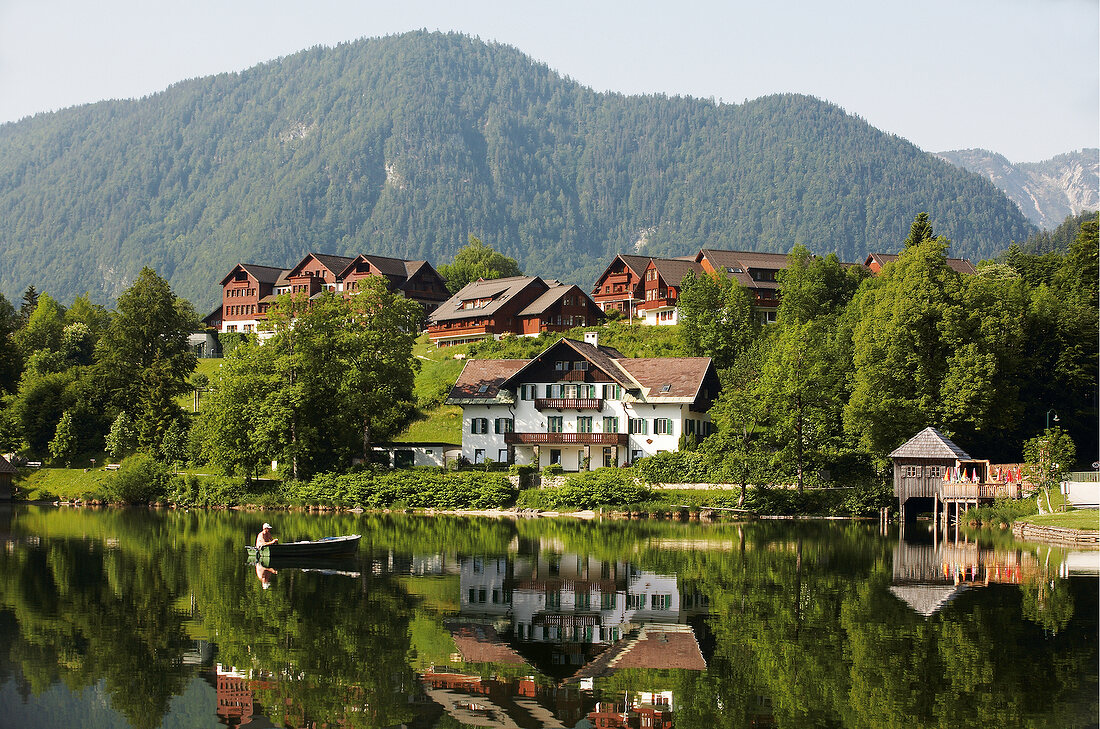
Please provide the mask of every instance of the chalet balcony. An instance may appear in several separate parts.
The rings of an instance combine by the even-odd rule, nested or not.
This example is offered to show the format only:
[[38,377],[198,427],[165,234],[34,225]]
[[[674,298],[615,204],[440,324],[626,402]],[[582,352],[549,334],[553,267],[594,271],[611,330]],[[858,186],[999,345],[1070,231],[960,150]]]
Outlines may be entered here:
[[548,409],[557,410],[601,410],[603,401],[601,398],[535,398],[534,405],[537,410],[544,410]]
[[514,432],[505,434],[505,443],[511,445],[555,445],[559,444],[572,445],[603,445],[624,446],[628,445],[628,433],[524,433]]

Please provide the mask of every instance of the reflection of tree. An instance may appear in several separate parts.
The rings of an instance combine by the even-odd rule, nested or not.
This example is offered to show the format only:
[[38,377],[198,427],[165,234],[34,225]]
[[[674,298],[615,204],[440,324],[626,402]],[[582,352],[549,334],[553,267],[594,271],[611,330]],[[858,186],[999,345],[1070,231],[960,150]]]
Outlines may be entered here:
[[18,624],[18,635],[9,643],[11,662],[18,664],[33,693],[40,693],[59,681],[77,691],[103,679],[113,706],[137,729],[159,725],[171,698],[182,691],[186,673],[179,658],[191,643],[182,626],[183,618],[172,605],[183,591],[176,563],[161,548],[139,551],[105,550],[101,543],[70,540],[52,540],[46,548],[28,548],[0,554],[0,602],[10,609]]
[[256,696],[273,722],[297,726],[335,724],[347,727],[389,726],[409,719],[408,697],[416,691],[415,677],[408,663],[410,604],[393,581],[367,576],[355,578],[281,569],[266,592],[236,551],[208,553],[203,560],[195,560],[191,580],[205,629],[217,637],[220,662],[265,678],[265,687],[257,689]]
[[1068,625],[1074,615],[1074,602],[1068,583],[1049,579],[1041,574],[1036,581],[1022,584],[1021,589],[1023,616],[1051,633],[1056,634]]

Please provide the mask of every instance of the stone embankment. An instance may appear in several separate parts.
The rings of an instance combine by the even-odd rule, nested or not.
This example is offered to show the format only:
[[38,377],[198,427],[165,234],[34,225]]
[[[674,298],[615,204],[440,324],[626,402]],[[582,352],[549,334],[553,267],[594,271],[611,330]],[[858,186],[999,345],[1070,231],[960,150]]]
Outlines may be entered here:
[[1100,545],[1100,531],[1081,530],[1063,527],[1045,526],[1018,521],[1013,524],[1012,530],[1015,537],[1023,541],[1040,541],[1046,543],[1077,545]]

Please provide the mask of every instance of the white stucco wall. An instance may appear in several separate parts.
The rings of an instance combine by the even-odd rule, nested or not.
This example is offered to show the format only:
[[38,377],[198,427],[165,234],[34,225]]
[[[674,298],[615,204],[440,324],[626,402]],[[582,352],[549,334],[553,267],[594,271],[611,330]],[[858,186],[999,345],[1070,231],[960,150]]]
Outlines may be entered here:
[[[592,433],[604,433],[604,417],[618,417],[618,433],[628,433],[629,419],[638,418],[646,420],[646,433],[630,434],[627,447],[618,447],[616,466],[660,452],[677,450],[680,436],[684,433],[684,418],[709,422],[707,414],[691,412],[687,403],[646,403],[634,401],[624,394],[625,400],[604,399],[601,410],[536,409],[534,400],[518,399],[521,389],[517,389],[517,400],[511,404],[463,406],[462,456],[475,463],[477,449],[482,449],[486,458],[500,462],[501,451],[507,450],[504,433],[495,434],[495,419],[512,417],[516,433],[547,433],[549,417],[562,417],[562,433],[577,433],[579,417],[592,417]],[[584,445],[572,444],[541,444],[541,466],[550,465],[550,450],[561,450],[563,470],[572,471],[580,469]],[[534,445],[516,445],[515,463],[530,464],[534,459]],[[590,448],[591,453],[590,468],[603,466],[603,444],[592,444]],[[669,419],[673,421],[671,434],[655,434],[654,419]],[[488,434],[475,434],[471,431],[474,418],[485,418],[488,422]],[[539,382],[534,384],[538,398],[544,397],[547,385],[556,383]],[[602,385],[596,385],[596,396],[602,395]]]
[[[650,310],[644,310],[642,313],[644,317],[643,320],[646,325],[673,325],[678,323],[678,307],[662,307],[662,308]],[[660,320],[659,315],[660,312],[668,312],[671,311],[672,315],[670,319]]]

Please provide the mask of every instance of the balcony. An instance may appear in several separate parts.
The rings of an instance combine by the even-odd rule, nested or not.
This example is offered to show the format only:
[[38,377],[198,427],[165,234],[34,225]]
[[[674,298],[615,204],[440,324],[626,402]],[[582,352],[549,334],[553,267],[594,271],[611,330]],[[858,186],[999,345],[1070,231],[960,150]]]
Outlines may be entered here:
[[535,398],[534,405],[537,410],[553,409],[558,410],[570,409],[571,410],[602,410],[602,398]]
[[514,432],[505,434],[505,443],[511,445],[551,445],[562,444],[585,445],[608,445],[627,446],[629,436],[624,433],[522,433]]
[[1017,483],[1010,484],[989,482],[981,483],[960,483],[940,484],[937,489],[941,499],[969,499],[988,500],[1003,498],[1019,499],[1021,495],[1021,485]]

